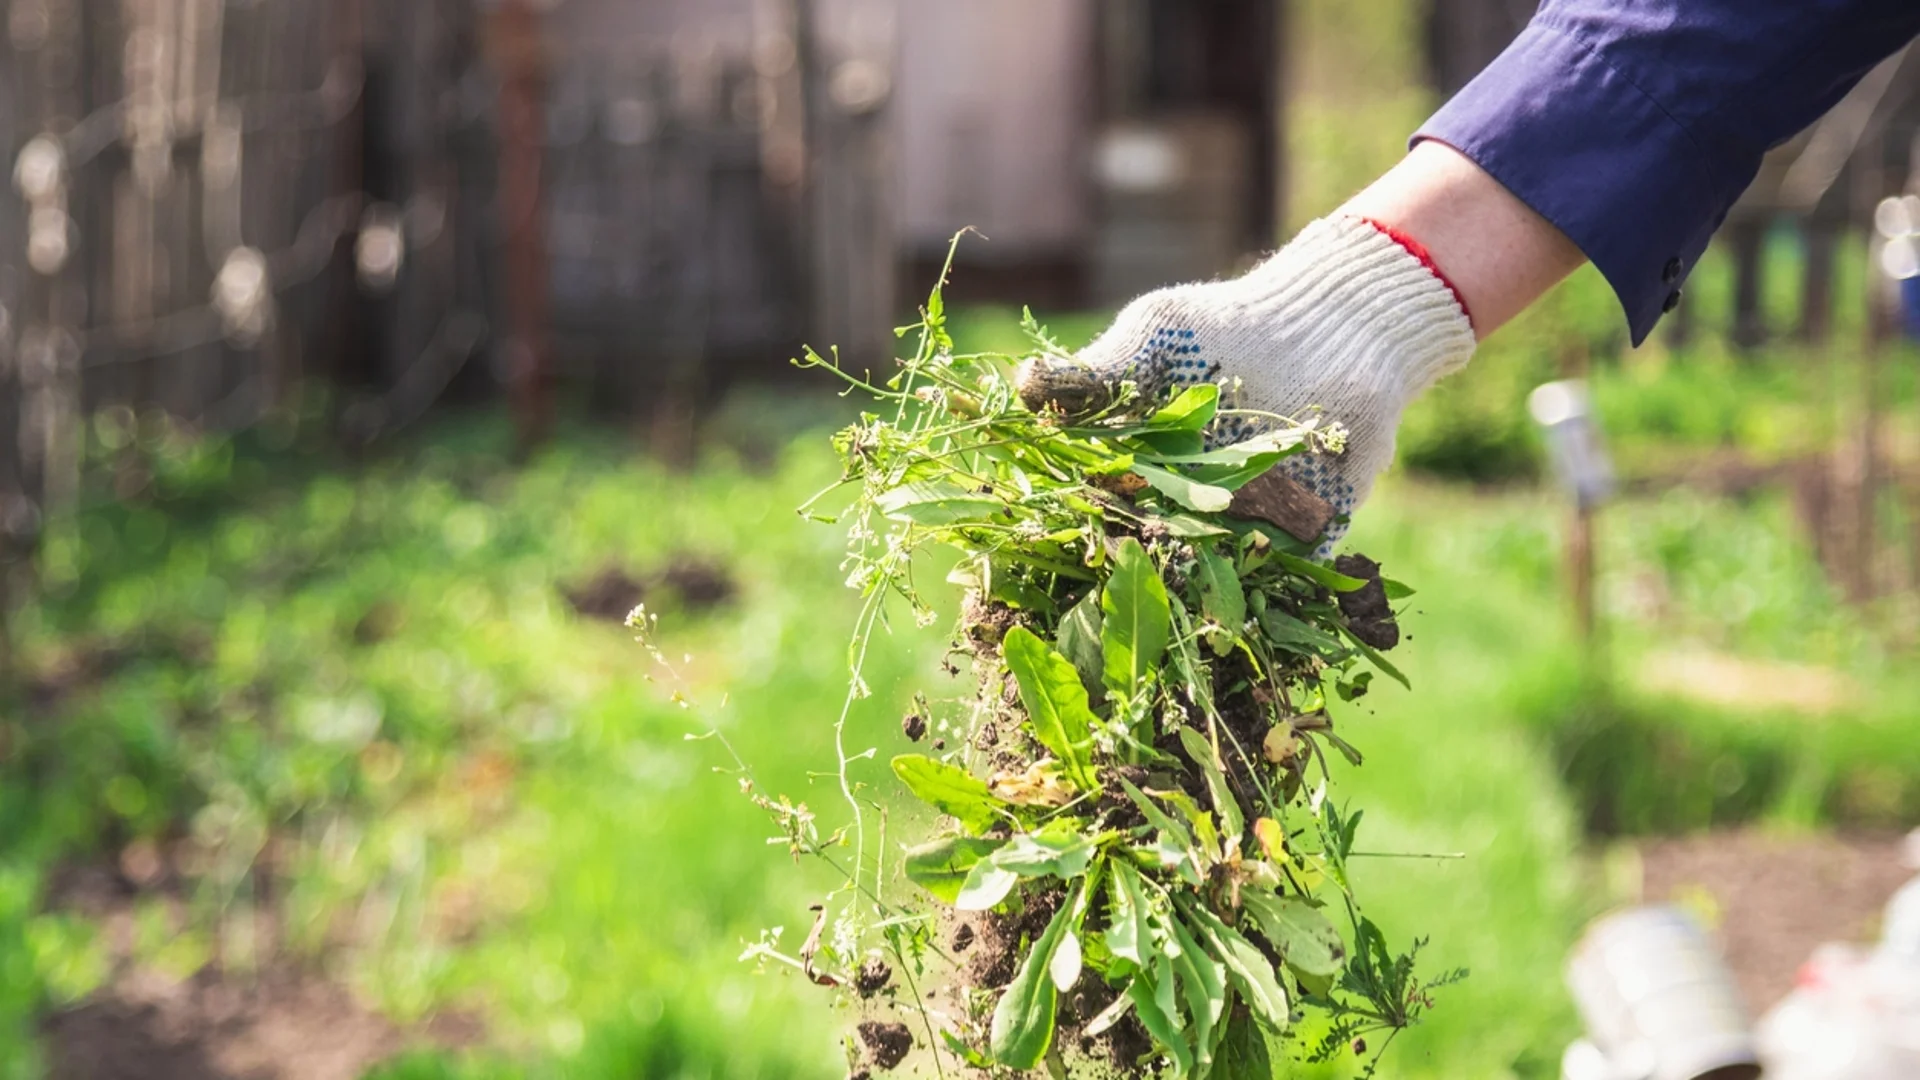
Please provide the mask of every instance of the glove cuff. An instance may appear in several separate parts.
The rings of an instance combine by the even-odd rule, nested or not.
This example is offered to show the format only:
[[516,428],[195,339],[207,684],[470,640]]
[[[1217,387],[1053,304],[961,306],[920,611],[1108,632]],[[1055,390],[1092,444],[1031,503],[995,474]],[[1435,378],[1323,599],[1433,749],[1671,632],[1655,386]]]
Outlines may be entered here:
[[1347,357],[1360,362],[1365,374],[1354,372],[1405,403],[1443,376],[1463,367],[1474,351],[1476,340],[1468,314],[1457,293],[1418,244],[1360,217],[1338,216],[1317,220],[1303,229],[1293,241],[1232,286],[1236,300],[1256,320],[1283,327],[1289,350],[1295,357]]

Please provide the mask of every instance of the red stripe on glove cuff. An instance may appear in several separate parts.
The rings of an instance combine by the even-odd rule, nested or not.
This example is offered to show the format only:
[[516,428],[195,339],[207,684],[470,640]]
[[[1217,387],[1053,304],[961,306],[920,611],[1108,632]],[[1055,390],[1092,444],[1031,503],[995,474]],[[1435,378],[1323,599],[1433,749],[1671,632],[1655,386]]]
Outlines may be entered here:
[[1427,248],[1419,241],[1397,229],[1371,218],[1361,218],[1368,224],[1397,243],[1434,275],[1450,292],[1471,324],[1472,316],[1464,297],[1438,266]]

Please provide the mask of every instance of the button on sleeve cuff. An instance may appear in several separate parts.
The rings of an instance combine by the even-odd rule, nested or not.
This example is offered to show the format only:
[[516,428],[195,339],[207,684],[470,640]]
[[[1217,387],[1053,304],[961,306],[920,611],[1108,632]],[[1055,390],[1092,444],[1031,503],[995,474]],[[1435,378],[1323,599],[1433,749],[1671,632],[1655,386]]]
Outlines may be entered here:
[[1757,153],[1742,175],[1727,175],[1725,147],[1717,159],[1704,151],[1692,133],[1599,52],[1567,32],[1536,19],[1503,54],[1424,125],[1412,140],[1435,139],[1459,150],[1571,239],[1605,276],[1625,308],[1634,344],[1640,344],[1677,297],[1678,288],[1758,165]]

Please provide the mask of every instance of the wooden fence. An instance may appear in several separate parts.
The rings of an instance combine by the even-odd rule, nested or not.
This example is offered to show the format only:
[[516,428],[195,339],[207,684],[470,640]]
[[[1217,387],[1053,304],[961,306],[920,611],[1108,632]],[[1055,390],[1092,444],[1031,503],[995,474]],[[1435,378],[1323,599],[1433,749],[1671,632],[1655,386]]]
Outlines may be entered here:
[[70,506],[80,490],[81,424],[100,409],[160,410],[205,429],[237,429],[292,406],[302,386],[331,386],[342,435],[372,440],[409,422],[443,396],[501,394],[514,401],[529,439],[542,431],[552,386],[570,383],[595,402],[685,434],[688,416],[731,377],[785,365],[803,339],[844,342],[854,362],[878,362],[895,312],[884,118],[891,91],[887,54],[849,55],[821,29],[813,0],[763,3],[761,16],[704,38],[553,34],[528,0],[279,0],[9,0],[0,48],[0,134],[14,190],[0,201],[0,531],[13,558],[31,548],[42,517]]

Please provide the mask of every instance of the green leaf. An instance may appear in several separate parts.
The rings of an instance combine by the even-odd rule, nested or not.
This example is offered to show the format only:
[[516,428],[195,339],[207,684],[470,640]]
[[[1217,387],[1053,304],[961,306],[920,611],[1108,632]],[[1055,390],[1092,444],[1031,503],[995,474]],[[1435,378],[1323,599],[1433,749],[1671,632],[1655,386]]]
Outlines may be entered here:
[[1225,776],[1215,749],[1201,733],[1190,727],[1182,726],[1179,733],[1182,745],[1191,759],[1201,768],[1215,812],[1220,815],[1225,837],[1241,838],[1245,825],[1243,815]]
[[1094,589],[1074,605],[1062,620],[1056,635],[1056,643],[1060,651],[1073,665],[1090,695],[1104,696],[1101,644],[1102,611],[1099,590]]
[[1239,465],[1202,465],[1186,467],[1186,475],[1197,481],[1232,491],[1236,491],[1267,472],[1285,456],[1277,452],[1254,457]]
[[903,863],[906,877],[949,905],[955,902],[970,871],[984,858],[1001,847],[1005,841],[962,836],[955,836],[936,840],[907,849]]
[[1251,1017],[1244,1014],[1229,1020],[1223,1041],[1216,1054],[1212,1077],[1216,1080],[1272,1080],[1275,1074],[1267,1039],[1260,1027]]
[[1148,966],[1148,958],[1152,952],[1152,940],[1148,919],[1149,909],[1137,869],[1123,860],[1115,859],[1111,863],[1113,870],[1113,887],[1110,891],[1111,909],[1109,923],[1104,938],[1108,951],[1116,957],[1127,960],[1142,968]]
[[1354,647],[1375,667],[1405,687],[1411,691],[1410,681],[1398,668],[1388,661],[1377,651],[1354,635],[1343,623],[1340,627],[1342,633]]
[[1186,825],[1169,815],[1126,778],[1120,777],[1120,782],[1124,791],[1155,829],[1170,835],[1187,846],[1192,847],[1194,840]]
[[1244,590],[1231,562],[1208,548],[1201,547],[1195,569],[1195,578],[1199,588],[1203,615],[1224,628],[1209,635],[1209,644],[1218,656],[1229,653],[1246,619],[1246,599]]
[[1149,555],[1136,539],[1128,538],[1119,547],[1110,577],[1102,594],[1102,643],[1105,683],[1112,692],[1134,695],[1163,656],[1167,645],[1171,615],[1165,586]]
[[1034,1069],[1046,1055],[1055,1033],[1058,991],[1048,972],[1063,936],[1072,932],[1076,920],[1077,894],[1064,901],[1038,940],[1034,942],[1025,961],[1002,996],[993,1013],[989,1034],[990,1055],[1003,1066],[1021,1070]]
[[1334,975],[1344,966],[1347,955],[1346,947],[1334,926],[1319,909],[1298,898],[1248,890],[1241,897],[1244,908],[1253,915],[1267,938],[1280,952],[1288,965],[1309,975],[1325,977]]
[[910,483],[888,490],[875,499],[875,505],[886,517],[929,526],[940,526],[991,517],[1007,509],[1008,504],[1000,500],[986,497],[950,482],[933,481]]
[[1144,463],[1136,463],[1132,471],[1145,480],[1152,488],[1190,510],[1206,513],[1223,513],[1232,503],[1232,493],[1230,489],[1201,482],[1175,472]]
[[1178,597],[1170,597],[1170,606],[1173,616],[1173,632],[1170,637],[1168,656],[1180,686],[1188,698],[1201,709],[1204,715],[1217,722],[1218,716],[1213,695],[1213,680],[1211,671],[1201,658],[1192,621],[1184,605]]
[[1164,1048],[1174,1059],[1175,1077],[1190,1075],[1194,1066],[1193,1052],[1186,1043],[1178,1016],[1162,1006],[1162,986],[1166,987],[1165,999],[1170,1001],[1174,974],[1167,956],[1156,956],[1155,975],[1151,976],[1144,971],[1135,974],[1126,991],[1143,1025],[1156,1044]]
[[1227,994],[1224,969],[1206,953],[1180,920],[1169,918],[1165,923],[1180,951],[1174,962],[1187,1003],[1193,1029],[1198,1067],[1204,1072],[1212,1063],[1212,1039],[1214,1027],[1221,1019],[1225,1009]]
[[1184,900],[1180,907],[1211,952],[1225,967],[1228,977],[1259,1019],[1270,1028],[1283,1031],[1289,1024],[1289,1008],[1287,998],[1264,954],[1236,930],[1226,924],[1203,906]]
[[1220,390],[1216,384],[1200,383],[1188,387],[1146,421],[1147,426],[1158,429],[1199,432],[1213,419],[1217,410]]
[[896,775],[913,794],[927,804],[957,819],[970,831],[979,832],[991,826],[996,818],[995,809],[1007,805],[991,794],[987,784],[960,767],[935,760],[924,755],[908,754],[895,757],[891,764]]
[[1277,550],[1272,555],[1280,564],[1290,571],[1315,582],[1335,592],[1352,592],[1364,587],[1367,581],[1342,574],[1325,565]]
[[1092,840],[1077,832],[1060,830],[1016,835],[989,858],[996,867],[1025,877],[1054,876],[1070,879],[1085,873],[1097,848]]
[[[1204,451],[1204,438],[1200,431],[1160,429],[1140,429],[1129,433],[1124,442],[1138,455],[1178,455],[1197,454]],[[1110,434],[1102,431],[1101,435]]]
[[1186,454],[1163,453],[1150,451],[1139,455],[1154,463],[1220,467],[1236,469],[1264,461],[1270,464],[1272,460],[1288,455],[1303,444],[1304,438],[1298,431],[1288,430],[1265,433],[1237,443],[1200,453]]
[[1415,590],[1409,586],[1396,580],[1383,578],[1382,581],[1386,599],[1391,602],[1406,599],[1416,595]]
[[950,1051],[967,1064],[980,1069],[989,1069],[992,1065],[992,1061],[968,1044],[955,1033],[942,1027],[939,1031],[942,1040]]
[[1170,535],[1184,539],[1198,539],[1232,535],[1230,531],[1199,518],[1184,514],[1176,514],[1158,519],[1166,526]]
[[1023,626],[1009,628],[1002,641],[1002,654],[1016,681],[1036,739],[1061,761],[1072,780],[1084,790],[1092,791],[1098,788],[1091,766],[1091,731],[1095,718],[1090,706],[1087,691],[1074,664]]
[[1296,652],[1307,652],[1325,656],[1345,655],[1345,649],[1338,638],[1271,605],[1259,615],[1259,622],[1270,644]]
[[1017,884],[1020,875],[1011,870],[997,866],[992,858],[978,861],[968,872],[954,900],[955,909],[966,911],[986,911],[1000,904]]

